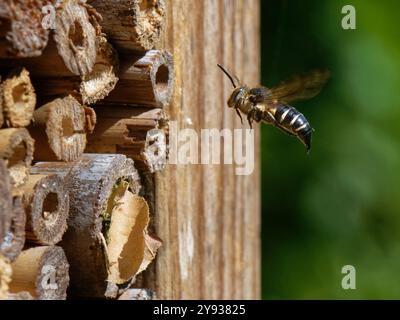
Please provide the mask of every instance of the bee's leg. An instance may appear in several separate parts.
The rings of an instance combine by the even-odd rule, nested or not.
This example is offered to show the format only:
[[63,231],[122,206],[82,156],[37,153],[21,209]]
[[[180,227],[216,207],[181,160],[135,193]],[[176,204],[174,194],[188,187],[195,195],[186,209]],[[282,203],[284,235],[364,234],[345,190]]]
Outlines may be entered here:
[[253,118],[253,117],[255,109],[252,109],[252,111],[251,109],[247,115],[247,119],[250,127],[252,130]]
[[251,110],[248,112],[247,117],[248,122],[251,129],[252,129],[252,125],[254,121],[259,122],[262,120],[262,114],[259,109],[254,106],[253,106]]
[[239,108],[235,108],[235,110],[241,121],[242,126],[243,124],[243,122],[242,115],[241,115],[239,110],[237,109]]

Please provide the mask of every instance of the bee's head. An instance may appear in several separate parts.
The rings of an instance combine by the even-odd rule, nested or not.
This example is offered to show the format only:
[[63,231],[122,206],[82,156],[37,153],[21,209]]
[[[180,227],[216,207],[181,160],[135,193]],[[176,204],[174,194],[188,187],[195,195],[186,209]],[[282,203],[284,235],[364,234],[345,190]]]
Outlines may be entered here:
[[235,107],[237,108],[243,98],[244,98],[247,91],[247,87],[243,86],[240,85],[240,80],[236,77],[233,78],[222,66],[218,64],[218,66],[225,74],[230,80],[233,86],[234,90],[231,95],[228,101],[228,107],[232,108]]
[[232,108],[234,107],[238,107],[243,99],[244,99],[246,95],[247,89],[246,87],[236,87],[232,93],[228,101],[228,107]]

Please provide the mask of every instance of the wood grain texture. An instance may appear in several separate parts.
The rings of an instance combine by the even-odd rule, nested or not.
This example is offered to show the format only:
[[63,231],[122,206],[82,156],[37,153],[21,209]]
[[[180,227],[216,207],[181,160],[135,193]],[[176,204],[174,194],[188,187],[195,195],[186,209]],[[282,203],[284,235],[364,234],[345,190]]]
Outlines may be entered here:
[[102,16],[101,25],[103,29],[107,34],[111,41],[119,48],[131,50],[140,50],[140,51],[152,49],[159,40],[161,32],[163,29],[165,17],[165,0],[89,0],[89,2]]
[[[156,189],[155,204],[156,208],[155,229],[164,244],[158,255],[156,266],[145,285],[155,289],[157,297],[161,299],[260,299],[260,186],[259,155],[259,126],[255,130],[255,170],[250,176],[235,176],[235,165],[169,165],[165,171],[155,174]],[[232,89],[228,80],[217,67],[218,62],[239,76],[244,83],[253,86],[259,84],[259,4],[257,0],[208,0],[200,1],[172,0],[168,2],[166,28],[162,48],[170,51],[174,55],[175,71],[175,91],[169,111],[171,121],[178,120],[180,128],[194,128],[200,135],[200,130],[206,128],[243,128],[235,112],[227,108],[226,103]]]

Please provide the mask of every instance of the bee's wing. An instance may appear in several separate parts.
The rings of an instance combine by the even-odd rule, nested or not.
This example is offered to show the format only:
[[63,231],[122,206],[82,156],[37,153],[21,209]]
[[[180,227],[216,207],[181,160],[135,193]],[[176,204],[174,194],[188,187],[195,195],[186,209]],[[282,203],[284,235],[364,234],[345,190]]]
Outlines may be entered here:
[[302,75],[297,75],[287,80],[282,82],[278,85],[269,89],[269,98],[273,101],[282,101],[288,103],[297,100],[303,100],[311,98],[317,95],[321,90],[323,86],[329,78],[330,74],[329,70],[315,70]]
[[264,103],[269,103],[272,101],[271,96],[271,90],[265,87],[256,87],[249,90],[249,91],[251,102],[255,103],[253,104]]

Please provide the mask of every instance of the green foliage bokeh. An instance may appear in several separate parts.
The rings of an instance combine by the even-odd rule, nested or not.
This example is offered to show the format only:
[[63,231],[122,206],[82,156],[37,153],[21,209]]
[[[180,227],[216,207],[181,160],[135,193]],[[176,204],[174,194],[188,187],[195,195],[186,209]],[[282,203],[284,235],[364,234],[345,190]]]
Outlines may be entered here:
[[[262,125],[263,298],[268,299],[385,299],[400,298],[400,159],[400,1],[315,1],[307,0],[261,1],[262,55],[262,85],[270,86],[293,74],[320,67],[328,67],[333,75],[320,95],[309,101],[294,104],[307,118],[315,129],[311,152],[308,156],[300,142],[266,125]],[[353,265],[357,272],[357,290],[341,289],[342,267],[348,264]],[[352,4],[356,10],[356,30],[344,30],[341,25],[343,5]]]

